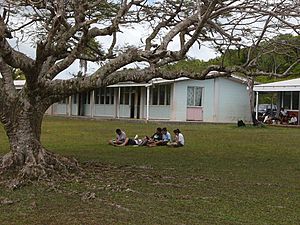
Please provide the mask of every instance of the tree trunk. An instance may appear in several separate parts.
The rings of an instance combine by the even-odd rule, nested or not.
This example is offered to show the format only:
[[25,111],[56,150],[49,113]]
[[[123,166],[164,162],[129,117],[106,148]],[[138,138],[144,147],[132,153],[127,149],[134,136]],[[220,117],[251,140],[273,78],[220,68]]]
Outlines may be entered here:
[[78,166],[75,160],[71,160],[67,158],[57,155],[46,150],[42,145],[40,141],[42,120],[43,118],[43,113],[39,112],[33,108],[30,110],[21,110],[16,114],[11,116],[4,125],[10,144],[10,152],[4,156],[0,162],[0,171],[3,173],[8,172],[18,176],[16,177],[21,180],[47,178],[57,175],[67,174],[71,170],[78,170]]
[[254,85],[254,81],[253,77],[248,77],[247,82],[248,91],[249,99],[250,110],[251,114],[251,118],[253,125],[257,125],[258,123],[257,119],[255,118],[254,105],[254,90],[253,92]]

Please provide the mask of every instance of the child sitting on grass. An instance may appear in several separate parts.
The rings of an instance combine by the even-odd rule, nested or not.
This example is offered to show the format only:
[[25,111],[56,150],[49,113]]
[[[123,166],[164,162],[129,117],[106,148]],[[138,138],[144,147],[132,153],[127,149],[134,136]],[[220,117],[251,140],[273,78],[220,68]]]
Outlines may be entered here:
[[175,139],[174,142],[168,143],[168,146],[173,147],[183,147],[185,143],[183,134],[181,132],[179,129],[176,129],[173,131],[175,135]]
[[113,145],[117,145],[122,144],[124,143],[127,137],[126,138],[126,133],[120,129],[119,128],[115,130],[116,134],[116,139],[109,140],[109,144]]

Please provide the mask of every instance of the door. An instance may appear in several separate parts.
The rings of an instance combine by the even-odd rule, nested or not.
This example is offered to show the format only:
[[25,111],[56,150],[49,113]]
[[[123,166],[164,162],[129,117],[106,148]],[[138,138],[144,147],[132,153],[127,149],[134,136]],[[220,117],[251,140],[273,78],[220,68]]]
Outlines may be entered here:
[[187,120],[192,121],[202,121],[203,119],[203,108],[201,107],[188,107],[187,110]]
[[136,97],[135,92],[131,92],[130,97],[130,118],[134,118],[135,114],[135,95]]
[[192,87],[187,87],[187,103],[186,120],[197,121],[201,121],[203,120],[203,116],[202,97],[203,89],[202,87],[194,86],[190,86]]
[[135,87],[137,88],[132,89],[130,93],[130,118],[134,118],[139,119],[140,117],[140,111],[141,93],[141,88],[139,87]]

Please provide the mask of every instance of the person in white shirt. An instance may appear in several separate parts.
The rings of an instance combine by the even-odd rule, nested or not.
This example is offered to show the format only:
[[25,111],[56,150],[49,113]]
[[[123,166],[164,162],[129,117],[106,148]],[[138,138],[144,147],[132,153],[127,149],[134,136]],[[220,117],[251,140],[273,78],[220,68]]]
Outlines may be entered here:
[[299,124],[298,123],[297,124],[298,120],[296,116],[294,115],[296,114],[293,114],[289,121],[289,124],[295,125]]
[[124,143],[127,137],[126,138],[126,133],[120,129],[118,129],[120,128],[116,129],[116,139],[113,139],[109,141],[109,144],[114,145],[119,145]]
[[174,142],[169,143],[168,146],[175,147],[180,147],[184,146],[185,142],[184,137],[180,130],[178,129],[177,129],[173,131],[175,135],[175,139]]
[[288,115],[286,110],[282,107],[280,110],[279,115],[280,122],[281,124],[286,123],[288,123]]

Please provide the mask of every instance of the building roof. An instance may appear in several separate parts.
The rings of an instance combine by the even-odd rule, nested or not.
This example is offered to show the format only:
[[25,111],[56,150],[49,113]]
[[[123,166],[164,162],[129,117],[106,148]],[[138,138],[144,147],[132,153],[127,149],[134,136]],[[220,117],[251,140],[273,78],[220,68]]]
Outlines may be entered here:
[[148,87],[157,84],[164,84],[171,83],[184,80],[188,80],[190,78],[182,77],[180,78],[169,80],[161,78],[154,78],[149,81],[149,82],[137,83],[130,81],[126,82],[122,82],[115,84],[107,86],[109,87]]
[[[165,84],[183,81],[188,80],[190,80],[190,78],[184,77],[180,77],[180,78],[169,80],[161,78],[154,78],[151,80],[147,82],[140,83],[136,83],[131,81],[124,82],[120,82],[116,84],[110,85],[107,87],[148,87],[156,84]],[[246,83],[247,81],[245,78],[234,75],[229,76],[231,77],[223,77],[225,78],[236,81],[242,83]],[[24,80],[14,80],[14,84],[16,87],[16,89],[22,89],[25,84],[26,81]],[[211,78],[209,76],[206,78],[211,79],[215,78],[212,75]]]
[[287,91],[300,91],[300,78],[296,78],[296,79],[287,80],[283,81],[269,83],[257,85],[255,85],[253,90],[259,92],[268,92]]
[[[132,82],[130,81],[126,82],[122,82],[115,84],[107,86],[109,87],[146,87],[151,86],[157,84],[164,84],[178,82],[182,81],[191,80],[191,78],[183,77],[178,78],[169,80],[161,78],[154,78],[151,80],[147,82],[139,83]],[[219,77],[221,78],[229,79],[240,83],[245,84],[247,83],[247,79],[236,75],[232,75],[229,77]],[[207,76],[207,79],[211,79],[218,78],[218,77],[213,77],[213,73],[212,72],[211,76]]]

